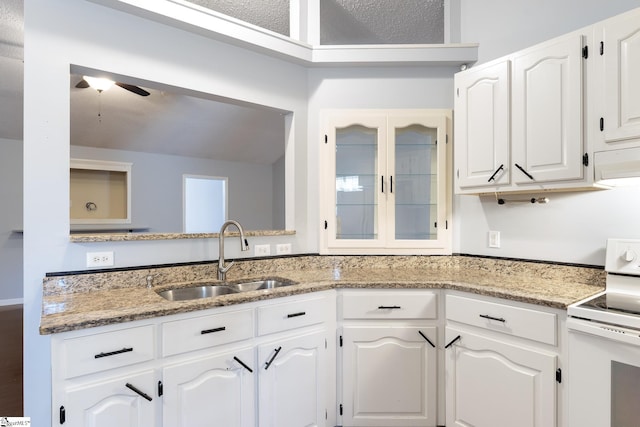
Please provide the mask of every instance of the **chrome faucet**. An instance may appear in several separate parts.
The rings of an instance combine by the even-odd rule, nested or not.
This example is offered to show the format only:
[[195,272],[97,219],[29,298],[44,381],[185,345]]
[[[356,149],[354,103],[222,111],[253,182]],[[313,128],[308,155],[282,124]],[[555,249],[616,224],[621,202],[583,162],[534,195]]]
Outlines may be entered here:
[[222,281],[226,281],[226,274],[229,269],[233,266],[234,262],[232,261],[227,265],[225,267],[224,252],[224,233],[229,225],[234,225],[238,230],[240,234],[240,242],[242,251],[247,251],[249,248],[248,244],[244,236],[244,232],[242,226],[237,221],[231,220],[227,220],[221,227],[219,234],[219,257],[217,275],[218,280]]

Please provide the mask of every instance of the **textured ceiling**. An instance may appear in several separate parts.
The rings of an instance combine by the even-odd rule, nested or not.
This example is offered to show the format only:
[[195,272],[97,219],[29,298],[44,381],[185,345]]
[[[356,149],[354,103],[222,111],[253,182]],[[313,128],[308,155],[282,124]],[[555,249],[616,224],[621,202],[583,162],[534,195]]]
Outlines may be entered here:
[[320,5],[320,28],[321,44],[327,45],[356,44],[431,44],[444,42],[444,0],[321,0]]

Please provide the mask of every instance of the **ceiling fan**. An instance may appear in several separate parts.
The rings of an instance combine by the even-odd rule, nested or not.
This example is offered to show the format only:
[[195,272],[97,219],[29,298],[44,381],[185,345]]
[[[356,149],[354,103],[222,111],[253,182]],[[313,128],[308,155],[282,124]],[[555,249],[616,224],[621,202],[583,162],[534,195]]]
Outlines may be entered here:
[[87,76],[83,76],[79,83],[76,84],[75,88],[87,88],[91,87],[95,89],[100,92],[106,90],[114,84],[124,89],[134,93],[141,96],[147,96],[151,93],[137,86],[124,83],[111,81],[106,79],[91,77]]

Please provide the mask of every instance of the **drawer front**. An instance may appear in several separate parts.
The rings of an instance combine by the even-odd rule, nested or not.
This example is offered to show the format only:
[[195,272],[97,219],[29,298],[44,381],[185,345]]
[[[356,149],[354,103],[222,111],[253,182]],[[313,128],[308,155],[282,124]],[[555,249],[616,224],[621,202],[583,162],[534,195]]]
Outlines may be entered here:
[[446,295],[446,319],[478,327],[557,346],[557,318],[555,314],[502,304],[472,299],[459,296]]
[[221,345],[252,338],[254,330],[253,310],[243,310],[233,312],[210,315],[162,323],[162,356],[168,356]]
[[392,291],[369,291],[357,292],[347,291],[342,294],[342,313],[343,319],[435,319],[437,315],[437,293],[432,291],[400,290]]
[[62,340],[60,347],[62,355],[60,359],[63,365],[62,378],[72,378],[78,376],[120,367],[151,360],[155,358],[155,327],[151,325],[138,327]]
[[322,323],[326,321],[327,313],[331,312],[328,306],[328,299],[325,297],[319,297],[259,307],[257,311],[258,321],[258,335],[263,335]]

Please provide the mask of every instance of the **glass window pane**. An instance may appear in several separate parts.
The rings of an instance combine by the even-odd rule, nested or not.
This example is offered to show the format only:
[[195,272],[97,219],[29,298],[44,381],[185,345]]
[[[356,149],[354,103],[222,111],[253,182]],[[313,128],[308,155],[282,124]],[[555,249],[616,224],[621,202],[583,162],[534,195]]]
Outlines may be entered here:
[[419,125],[413,125],[405,128],[396,128],[395,133],[395,172],[393,190],[395,197],[395,239],[414,240],[426,240],[437,239],[436,227],[437,217],[437,147],[436,142],[437,128],[429,128]]
[[290,36],[290,5],[289,0],[187,0],[189,2],[212,10],[286,36]]
[[336,239],[376,239],[378,230],[377,219],[377,208],[378,198],[376,189],[377,173],[377,153],[378,149],[377,130],[358,125],[336,130],[336,200]]
[[324,45],[367,44],[439,44],[444,43],[444,0],[416,0],[410,1],[388,0],[320,0],[320,43]]

